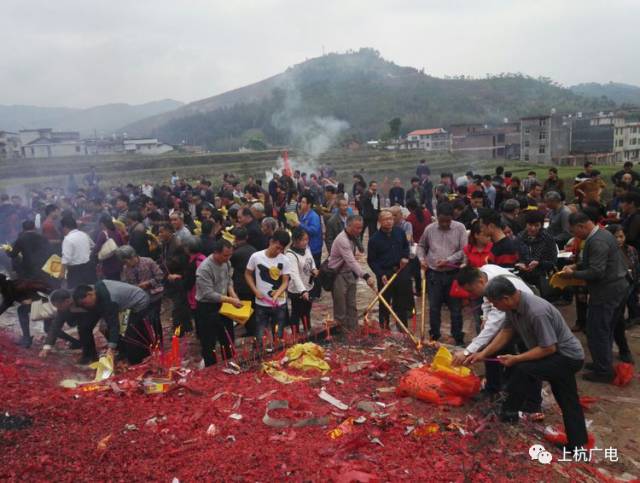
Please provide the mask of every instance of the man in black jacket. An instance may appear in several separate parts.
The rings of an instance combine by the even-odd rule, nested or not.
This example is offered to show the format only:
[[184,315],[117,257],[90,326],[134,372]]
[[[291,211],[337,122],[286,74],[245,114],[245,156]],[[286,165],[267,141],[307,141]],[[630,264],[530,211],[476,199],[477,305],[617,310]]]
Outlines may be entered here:
[[338,235],[343,231],[346,226],[347,220],[349,216],[348,210],[349,210],[348,202],[343,198],[341,198],[336,201],[337,212],[330,217],[326,223],[325,230],[325,242],[328,253],[331,253],[331,249],[333,242]]
[[[379,291],[383,288],[394,273],[400,270],[396,279],[384,294],[384,298],[391,306],[402,322],[406,324],[413,301],[413,295],[411,287],[411,272],[407,269],[403,270],[409,260],[409,245],[407,237],[401,228],[394,226],[394,219],[392,213],[388,210],[382,210],[379,217],[380,228],[368,241],[368,255],[367,260],[370,267],[376,276]],[[383,328],[389,328],[389,310],[380,302],[379,311],[379,322]]]
[[465,228],[470,229],[471,225],[474,220],[478,219],[480,215],[478,211],[483,208],[485,199],[484,194],[481,190],[477,190],[472,193],[471,197],[471,201],[462,212],[458,220],[457,220],[465,225]]
[[[369,184],[369,189],[363,194],[361,199],[362,213],[366,228],[367,228],[370,239],[377,229],[378,216],[382,208],[382,199],[377,191],[377,182],[372,180]],[[364,235],[364,229],[363,231],[363,237]]]
[[[233,230],[233,234],[235,238],[233,254],[230,259],[230,263],[233,269],[232,279],[234,290],[240,300],[253,300],[254,295],[247,283],[244,275],[249,259],[257,250],[247,242],[247,229],[240,227]],[[253,336],[255,331],[254,315],[252,315],[245,325],[246,332],[247,336]]]
[[405,198],[405,191],[401,184],[400,178],[395,178],[393,182],[393,187],[389,191],[389,198],[390,206],[398,205],[400,206],[404,206]]
[[569,221],[574,237],[585,241],[579,264],[566,266],[560,274],[567,277],[572,277],[586,281],[589,295],[586,332],[588,345],[593,361],[591,365],[587,364],[586,368],[593,371],[584,375],[584,379],[594,382],[611,382],[614,377],[612,347],[614,336],[619,346],[621,358],[626,355],[630,356],[629,348],[624,335],[624,324],[617,328],[627,297],[629,284],[626,278],[627,270],[622,254],[613,235],[606,230],[600,229],[584,212],[570,214]]
[[258,251],[266,249],[268,242],[261,230],[260,225],[255,219],[253,214],[250,208],[245,207],[238,212],[238,220],[242,227],[246,228],[247,234],[247,242]]
[[9,255],[15,261],[17,273],[21,279],[35,279],[50,282],[50,278],[41,269],[52,253],[52,249],[47,239],[43,236],[36,232],[34,222],[30,220],[22,222],[23,231],[17,238]]

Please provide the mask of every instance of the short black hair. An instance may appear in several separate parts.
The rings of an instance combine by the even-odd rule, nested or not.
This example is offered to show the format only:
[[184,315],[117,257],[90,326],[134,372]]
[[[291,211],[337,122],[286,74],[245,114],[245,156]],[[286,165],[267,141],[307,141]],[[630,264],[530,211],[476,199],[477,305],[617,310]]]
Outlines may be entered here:
[[468,265],[460,269],[457,276],[457,280],[458,284],[462,286],[471,284],[480,279],[481,273],[479,269]]
[[247,240],[248,236],[248,232],[246,228],[242,227],[236,227],[232,232],[236,240],[240,240],[243,241]]
[[508,296],[514,295],[516,292],[516,288],[512,282],[506,276],[502,275],[492,279],[488,284],[485,289],[485,297],[491,300],[498,300]]
[[447,216],[452,217],[453,215],[453,207],[451,203],[447,202],[443,202],[437,205],[437,215],[440,216]]
[[591,166],[594,164],[590,161],[585,161],[583,166],[586,168],[586,167]]
[[299,226],[296,226],[292,232],[291,237],[292,241],[298,241],[302,239],[305,235],[308,235],[307,231],[303,228]]
[[54,304],[63,302],[72,298],[71,292],[65,289],[57,289],[52,292],[49,297],[49,301]]
[[577,213],[572,213],[569,217],[569,226],[573,226],[586,223],[593,220],[585,213],[583,212],[575,212]]
[[60,209],[57,205],[53,204],[50,204],[45,207],[45,217],[47,217],[52,213]]
[[545,215],[540,211],[536,210],[532,210],[525,213],[525,220],[526,224],[535,224],[539,223],[542,224],[544,223]]
[[626,167],[631,168],[633,167],[633,162],[629,161],[626,161],[623,165],[623,167],[628,168]]
[[34,230],[35,228],[35,222],[32,220],[25,220],[22,224],[22,229],[26,231]]
[[71,215],[66,215],[68,216],[63,216],[60,222],[62,227],[65,228],[72,230],[77,228],[77,224],[75,220]]
[[271,238],[271,241],[279,243],[282,247],[286,247],[290,242],[290,236],[288,232],[280,229],[281,230],[276,230],[273,234]]
[[309,192],[305,192],[300,196],[299,200],[306,199],[307,203],[311,206],[313,206],[315,202],[315,199],[313,195]]
[[484,199],[484,192],[481,190],[477,190],[472,193],[471,198],[474,199],[480,198]]
[[419,184],[420,180],[418,177],[412,177],[411,179],[411,183],[416,182],[418,182]]
[[632,191],[628,191],[630,192],[627,192],[621,196],[619,201],[621,202],[634,204],[636,207],[640,207],[640,194],[637,193]]
[[504,172],[504,167],[500,166],[497,166],[495,170],[497,176],[498,175],[502,175]]
[[80,285],[75,288],[75,289],[73,293],[73,299],[75,304],[78,305],[82,299],[83,300],[90,293],[94,291],[93,287],[89,285]]
[[245,207],[240,210],[240,214],[244,215],[242,216],[250,217],[253,219],[254,217],[253,213],[252,213],[250,208],[246,207]]
[[213,253],[222,253],[225,248],[232,249],[233,247],[231,243],[228,240],[224,239],[219,239],[221,240],[217,240],[213,247]]
[[556,174],[558,173],[558,171],[556,167],[551,167],[550,169],[549,167],[549,172],[552,172]]
[[485,209],[480,212],[479,217],[482,223],[486,225],[492,224],[502,229],[501,215],[496,211],[491,209]]

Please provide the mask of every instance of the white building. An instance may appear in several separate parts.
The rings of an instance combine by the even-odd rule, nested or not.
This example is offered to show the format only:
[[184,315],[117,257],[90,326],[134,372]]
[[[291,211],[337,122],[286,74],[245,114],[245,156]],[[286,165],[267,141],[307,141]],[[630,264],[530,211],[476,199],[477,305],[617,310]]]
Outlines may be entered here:
[[150,138],[148,139],[128,139],[124,140],[124,149],[126,153],[154,155],[162,154],[173,151],[173,146],[160,142],[155,138]]
[[46,129],[24,130],[20,131],[19,135],[21,143],[21,153],[23,158],[46,158],[76,156],[81,156],[86,154],[83,141],[80,140],[80,136],[78,132],[54,132],[51,128]]
[[5,131],[0,131],[0,159],[12,159],[19,158],[21,155],[20,146],[21,148],[20,138],[18,134],[16,133]]
[[414,130],[407,135],[404,145],[404,149],[416,149],[428,151],[451,151],[451,138],[448,132],[442,128],[435,128],[433,129],[428,129]]

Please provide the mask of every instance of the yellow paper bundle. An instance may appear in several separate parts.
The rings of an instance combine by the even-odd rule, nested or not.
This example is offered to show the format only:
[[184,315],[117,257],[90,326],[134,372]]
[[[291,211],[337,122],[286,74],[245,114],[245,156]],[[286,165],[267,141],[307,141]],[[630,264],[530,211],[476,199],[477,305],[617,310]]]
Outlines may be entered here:
[[284,384],[290,384],[296,382],[307,380],[307,378],[300,376],[294,376],[289,374],[283,370],[280,369],[278,362],[274,361],[269,362],[264,362],[262,365],[262,370],[267,374],[277,381]]
[[298,216],[296,212],[286,212],[285,214],[285,218],[288,223],[288,224],[293,225],[298,224],[299,220]]
[[572,277],[562,277],[559,272],[554,273],[549,281],[550,286],[558,289],[563,290],[568,287],[579,286],[586,286],[586,281]]
[[42,268],[44,272],[55,278],[61,278],[62,274],[62,261],[59,255],[51,255]]
[[330,370],[329,364],[323,359],[324,355],[324,351],[319,345],[309,342],[302,344],[297,344],[288,349],[285,355],[289,362],[289,366],[296,369],[305,371],[310,370],[317,370],[325,373]]
[[242,301],[242,307],[236,308],[233,304],[227,303],[223,303],[220,309],[219,314],[237,322],[238,323],[244,325],[251,316],[253,312],[252,305],[251,301]]
[[438,350],[432,362],[431,367],[433,370],[446,372],[464,377],[468,376],[471,372],[469,368],[462,366],[452,366],[453,357],[450,351],[442,345]]

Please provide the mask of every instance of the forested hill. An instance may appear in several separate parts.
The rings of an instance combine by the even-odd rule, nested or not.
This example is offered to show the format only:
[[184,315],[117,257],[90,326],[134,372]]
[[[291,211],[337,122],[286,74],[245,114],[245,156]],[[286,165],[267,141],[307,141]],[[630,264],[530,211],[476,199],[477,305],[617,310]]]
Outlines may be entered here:
[[213,150],[232,150],[246,144],[248,140],[260,140],[267,144],[291,144],[300,139],[309,140],[316,133],[328,132],[328,138],[365,140],[382,136],[388,131],[389,119],[400,117],[402,134],[416,128],[445,127],[452,123],[471,122],[501,122],[506,118],[513,120],[522,116],[549,112],[554,107],[557,112],[600,110],[615,107],[610,99],[581,96],[546,79],[536,79],[519,74],[504,74],[481,79],[461,78],[437,78],[415,68],[399,66],[384,59],[374,49],[362,49],[356,52],[327,55],[309,60],[289,68],[281,74],[243,88],[186,105],[176,110],[146,119],[127,126],[123,129],[134,135],[154,135],[168,142],[204,145]]

